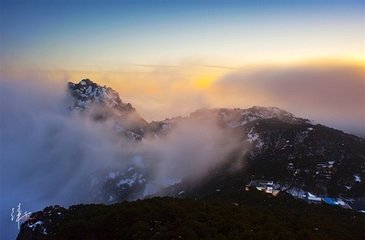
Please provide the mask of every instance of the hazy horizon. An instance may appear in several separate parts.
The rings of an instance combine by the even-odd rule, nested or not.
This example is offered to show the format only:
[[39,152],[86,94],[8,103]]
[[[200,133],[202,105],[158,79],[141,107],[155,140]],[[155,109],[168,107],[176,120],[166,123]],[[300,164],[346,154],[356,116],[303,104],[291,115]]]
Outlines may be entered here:
[[83,78],[89,78],[102,85],[107,85],[118,91],[123,101],[132,103],[144,118],[151,121],[187,114],[199,108],[234,107],[245,108],[255,105],[279,107],[295,114],[348,132],[365,136],[365,23],[364,1],[285,1],[256,2],[242,1],[110,1],[106,4],[97,0],[91,2],[59,0],[7,1],[2,0],[0,25],[1,79],[13,81],[29,79],[54,83],[71,81],[77,82]]

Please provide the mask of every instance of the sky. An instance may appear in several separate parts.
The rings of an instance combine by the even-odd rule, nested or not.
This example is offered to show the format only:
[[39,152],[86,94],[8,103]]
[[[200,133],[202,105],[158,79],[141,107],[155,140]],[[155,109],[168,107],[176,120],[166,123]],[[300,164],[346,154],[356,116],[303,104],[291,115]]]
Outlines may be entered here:
[[[48,204],[56,202],[67,204],[65,196],[75,196],[81,182],[69,176],[76,173],[82,177],[100,168],[100,156],[108,156],[107,165],[119,156],[121,149],[116,146],[105,130],[70,117],[62,99],[66,96],[67,81],[78,82],[84,78],[89,78],[102,85],[107,85],[118,91],[123,102],[130,102],[145,119],[149,121],[188,114],[200,108],[247,108],[253,106],[273,106],[281,108],[301,117],[360,136],[365,137],[365,0],[292,0],[288,1],[268,0],[245,1],[223,0],[116,1],[110,0],[0,0],[0,148],[1,157],[0,169],[7,169],[0,176],[2,194],[8,197],[0,199],[0,212],[7,212],[19,201],[24,201],[25,210],[36,211]],[[202,143],[183,138],[175,138],[161,144],[164,155],[166,144],[175,143],[177,147],[172,147],[171,155],[182,156],[198,145],[201,150]],[[212,136],[223,134],[207,129],[200,123],[189,130],[202,137],[201,141],[210,145]],[[15,235],[15,226],[9,227],[9,216],[2,214],[0,220],[7,224],[0,224],[0,232]],[[163,164],[171,169],[191,171],[186,165]],[[74,156],[81,156],[77,167],[74,163]],[[181,147],[186,140],[188,150]],[[44,192],[41,186],[50,187]],[[65,187],[62,191],[53,186]]]
[[[249,107],[253,105],[278,106],[299,115],[351,132],[364,128],[365,116],[364,76],[365,54],[365,1],[310,0],[304,1],[177,1],[148,1],[78,0],[16,0],[8,1],[0,0],[0,42],[1,78],[14,81],[32,79],[39,79],[43,81],[78,81],[83,78],[90,78],[98,83],[110,86],[119,92],[123,101],[131,102],[146,120],[158,120],[177,115],[184,115],[201,107]],[[283,90],[289,84],[291,93],[299,97],[289,97],[274,86],[281,86]],[[333,103],[332,99],[342,103],[342,111]],[[333,72],[342,72],[332,82]],[[305,88],[307,79],[313,88]],[[268,72],[273,76],[261,79]],[[349,90],[342,93],[341,89]]]

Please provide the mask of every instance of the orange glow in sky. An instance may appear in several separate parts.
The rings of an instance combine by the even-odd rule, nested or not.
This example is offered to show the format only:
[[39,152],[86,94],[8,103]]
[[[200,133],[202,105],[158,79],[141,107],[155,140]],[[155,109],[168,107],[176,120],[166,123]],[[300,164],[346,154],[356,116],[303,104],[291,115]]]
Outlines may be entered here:
[[[36,4],[29,1],[18,3],[6,2],[1,6],[0,37],[1,79],[14,81],[33,78],[45,81],[63,82],[70,81],[76,82],[84,78],[89,78],[102,85],[108,85],[119,92],[123,101],[132,103],[147,120],[158,120],[162,118],[188,114],[198,108],[207,107],[249,107],[253,105],[275,106],[284,108],[300,115],[330,122],[331,118],[365,128],[365,94],[360,94],[364,90],[365,40],[365,26],[364,5],[362,1],[327,1],[272,2],[265,4],[257,4],[253,1],[183,1],[170,1],[166,3],[141,1],[138,5],[128,1],[113,2],[115,4],[102,4],[97,1],[91,3],[63,4],[57,1],[50,3]],[[319,96],[316,89],[321,89],[324,99]],[[346,115],[337,110],[336,106],[341,106]],[[315,86],[307,88],[305,81]],[[344,100],[331,105],[337,99]],[[317,104],[310,99],[318,98]],[[277,88],[288,89],[286,93]],[[346,89],[346,94],[339,90]]]

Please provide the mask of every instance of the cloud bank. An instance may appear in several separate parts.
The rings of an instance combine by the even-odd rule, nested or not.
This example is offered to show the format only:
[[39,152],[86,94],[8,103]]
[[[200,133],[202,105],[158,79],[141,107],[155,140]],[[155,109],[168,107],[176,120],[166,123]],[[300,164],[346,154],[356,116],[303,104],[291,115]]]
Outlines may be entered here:
[[207,119],[198,119],[180,122],[166,136],[154,137],[147,137],[142,143],[131,143],[120,137],[112,128],[113,121],[94,121],[86,115],[70,112],[67,107],[69,100],[66,93],[66,86],[62,84],[49,84],[45,81],[2,81],[1,86],[1,130],[0,134],[1,156],[1,197],[1,236],[6,239],[15,237],[17,229],[15,223],[10,222],[10,210],[20,202],[25,210],[30,211],[40,210],[44,207],[51,204],[58,204],[66,206],[72,204],[92,202],[101,185],[94,185],[93,178],[102,177],[110,171],[123,171],[132,164],[139,164],[151,177],[151,183],[145,193],[154,193],[162,188],[178,182],[185,178],[198,180],[208,174],[211,169],[223,163],[229,153],[239,147],[240,139],[218,127],[216,123]]

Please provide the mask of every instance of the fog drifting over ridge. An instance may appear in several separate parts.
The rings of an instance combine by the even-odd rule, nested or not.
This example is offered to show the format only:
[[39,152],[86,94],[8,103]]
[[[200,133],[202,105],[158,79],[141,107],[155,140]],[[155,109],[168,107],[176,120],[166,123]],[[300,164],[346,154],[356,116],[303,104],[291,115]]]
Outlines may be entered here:
[[[272,106],[287,110],[297,116],[310,119],[322,124],[353,134],[365,137],[365,67],[363,63],[335,61],[331,62],[313,60],[306,62],[289,64],[267,65],[263,64],[243,66],[242,68],[219,70],[196,65],[191,69],[184,65],[173,68],[160,66],[150,66],[148,72],[141,73],[105,72],[92,74],[91,79],[101,84],[106,84],[119,92],[123,100],[131,103],[146,120],[160,120],[165,118],[186,115],[200,108],[218,108],[223,107],[238,108],[248,108],[252,106]],[[63,72],[46,77],[54,82],[57,79],[65,79],[66,75],[68,81],[78,81],[85,76],[89,76],[87,72],[68,73]],[[208,77],[206,85],[200,86],[200,82],[205,80],[204,76]]]
[[[3,75],[16,81],[20,79],[43,79],[43,82],[51,82],[62,87],[69,81],[77,82],[86,76],[100,84],[110,86],[120,94],[123,101],[130,102],[147,121],[160,120],[168,117],[183,116],[201,108],[237,108],[248,108],[254,106],[272,106],[287,110],[297,116],[310,119],[322,124],[353,134],[365,137],[365,67],[363,63],[337,60],[327,61],[315,60],[290,64],[269,65],[265,64],[243,66],[242,68],[218,69],[196,63],[192,68],[184,64],[173,66],[153,66],[143,67],[147,72],[139,72],[137,67],[133,73],[120,71],[104,71],[100,72],[92,71],[26,72],[16,75],[10,73]],[[198,84],[207,81],[203,86]]]
[[336,64],[332,65],[322,64],[315,65],[311,64],[300,64],[287,67],[261,67],[248,70],[236,71],[226,74],[215,82],[214,85],[220,92],[232,96],[227,100],[230,106],[235,104],[236,99],[241,95],[246,96],[248,103],[266,106],[275,106],[286,110],[298,116],[311,119],[319,123],[351,133],[360,136],[365,137],[365,70],[364,65],[348,64]]
[[203,177],[213,168],[222,164],[228,154],[239,146],[240,140],[237,136],[224,131],[217,126],[215,122],[207,119],[187,121],[178,125],[165,137],[152,138],[148,137],[141,143],[130,143],[113,132],[112,121],[96,122],[85,116],[76,112],[72,112],[67,108],[68,98],[66,91],[66,85],[34,81],[3,81],[1,87],[1,196],[6,196],[1,198],[1,235],[6,238],[14,238],[17,230],[15,223],[9,221],[11,209],[21,202],[24,211],[38,211],[51,204],[59,204],[65,206],[72,204],[93,202],[93,196],[98,190],[99,185],[93,185],[93,176],[100,176],[108,170],[124,170],[134,162],[136,155],[140,158],[139,164],[152,176],[153,188],[146,193],[154,193],[162,188],[178,182],[183,178],[198,179]]
[[[37,211],[50,204],[69,205],[90,200],[90,193],[91,176],[109,169],[125,169],[133,160],[133,156],[139,156],[144,161],[148,161],[145,167],[150,171],[155,185],[146,193],[152,193],[160,188],[176,182],[185,177],[197,178],[206,174],[208,169],[222,163],[222,156],[231,151],[237,146],[236,136],[223,134],[221,129],[217,128],[214,122],[205,121],[203,126],[199,120],[188,122],[184,125],[178,126],[168,137],[158,139],[146,138],[143,144],[132,146],[115,135],[112,130],[112,122],[96,123],[76,114],[71,113],[67,108],[66,80],[55,80],[51,78],[38,78],[42,80],[23,80],[1,81],[0,91],[1,117],[0,135],[1,173],[1,205],[1,233],[15,236],[17,226],[8,219],[12,207],[21,202],[25,211]],[[365,137],[365,85],[363,68],[347,66],[317,67],[299,65],[294,67],[282,68],[257,68],[251,71],[234,71],[227,74],[204,89],[199,89],[189,92],[190,85],[184,86],[184,78],[180,78],[178,83],[165,84],[168,78],[174,79],[174,74],[170,73],[161,84],[157,79],[152,83],[158,91],[153,93],[157,96],[161,95],[161,99],[156,99],[156,103],[163,101],[161,108],[149,104],[149,96],[144,96],[143,86],[137,87],[127,95],[135,97],[126,99],[123,91],[119,91],[123,101],[132,103],[143,118],[148,111],[158,113],[161,118],[175,116],[169,111],[172,107],[177,111],[193,111],[201,107],[249,107],[253,105],[274,106],[282,108],[301,117],[313,119],[320,123]],[[139,105],[133,103],[136,98],[143,98]],[[117,90],[111,81],[107,85]],[[34,79],[38,76],[29,76]]]

